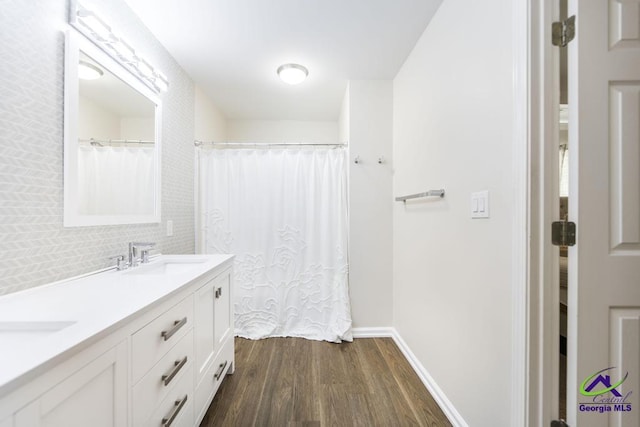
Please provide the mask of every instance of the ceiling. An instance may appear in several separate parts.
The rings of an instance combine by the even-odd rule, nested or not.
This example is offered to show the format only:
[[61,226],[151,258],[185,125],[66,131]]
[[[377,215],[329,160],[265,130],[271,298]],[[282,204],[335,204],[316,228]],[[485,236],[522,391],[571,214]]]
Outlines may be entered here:
[[[393,79],[423,32],[442,0],[180,0],[126,0],[128,4],[189,75],[206,93],[228,119],[265,120],[337,120],[348,81],[363,79]],[[300,63],[309,69],[309,77],[301,85],[293,86],[282,83],[275,73],[279,65],[292,62]]]

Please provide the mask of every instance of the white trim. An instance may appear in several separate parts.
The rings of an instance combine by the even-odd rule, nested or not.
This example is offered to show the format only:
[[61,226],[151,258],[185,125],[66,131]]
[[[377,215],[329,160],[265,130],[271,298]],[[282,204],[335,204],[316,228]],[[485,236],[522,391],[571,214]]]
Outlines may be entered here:
[[361,327],[359,328],[352,328],[352,332],[353,338],[367,338],[390,337],[394,337],[398,332],[392,327]]
[[376,327],[364,328],[352,328],[353,338],[364,338],[387,337],[392,338],[411,366],[452,425],[455,427],[468,427],[468,425],[445,394],[411,350],[394,327]]
[[551,22],[557,18],[557,4],[550,0],[535,1],[529,0],[529,23],[530,27],[529,52],[529,104],[530,156],[530,208],[529,215],[530,249],[528,254],[529,264],[529,277],[528,324],[529,330],[527,355],[529,363],[527,423],[531,426],[546,425],[558,415],[558,366],[559,342],[558,338],[559,310],[544,311],[549,307],[558,307],[558,249],[551,246],[550,223],[558,214],[557,177],[557,142],[558,134],[557,127],[558,99],[555,91],[558,87],[557,52],[551,43]]
[[527,426],[528,417],[529,327],[528,301],[529,297],[529,244],[530,222],[529,211],[530,189],[529,181],[530,169],[529,148],[530,144],[529,121],[529,110],[530,100],[529,89],[530,19],[529,0],[518,0],[513,2],[512,32],[513,74],[513,140],[512,151],[513,193],[512,252],[512,262],[511,281],[512,285],[511,322],[512,339],[511,370],[511,426]]
[[201,208],[202,204],[200,193],[201,167],[201,155],[199,147],[195,146],[194,149],[194,226],[195,224],[194,231],[195,254],[206,254],[204,234],[202,228]]

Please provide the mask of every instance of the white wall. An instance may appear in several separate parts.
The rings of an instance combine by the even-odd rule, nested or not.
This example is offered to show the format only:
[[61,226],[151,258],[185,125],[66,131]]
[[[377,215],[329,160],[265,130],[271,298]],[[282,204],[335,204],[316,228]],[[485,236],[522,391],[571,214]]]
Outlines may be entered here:
[[122,117],[120,120],[120,134],[122,139],[154,141],[155,139],[155,121],[153,117]]
[[255,143],[255,142],[266,143],[307,143],[334,144],[338,142],[338,121],[304,121],[282,120],[227,120],[227,141],[232,142]]
[[342,102],[341,109],[338,122],[339,143],[348,143],[349,138],[350,134],[350,127],[349,129],[350,121],[349,114],[350,110],[349,93],[349,87],[348,85]]
[[107,108],[91,99],[83,96],[78,96],[78,102],[79,106],[78,111],[78,137],[81,139],[114,139],[147,140],[153,141],[155,138],[155,120],[153,116],[149,117],[120,116],[111,109]]
[[[394,266],[394,326],[455,407],[470,426],[510,426],[511,344],[511,258],[513,205],[511,151],[513,91],[511,23],[511,0],[484,2],[469,0],[448,0],[443,3],[394,81],[394,194],[399,195],[441,188],[447,190],[445,199],[394,205],[393,236]],[[490,190],[490,219],[472,219],[470,215],[470,193],[479,190]]]
[[120,136],[120,117],[111,111],[98,104],[89,98],[78,96],[78,138],[85,139],[93,138],[96,139],[118,139]]
[[[350,159],[349,166],[350,222],[349,260],[350,266],[350,289],[353,323],[354,327],[369,327],[388,326],[392,324],[392,207],[392,147],[393,89],[391,81],[351,81],[343,105],[348,111],[341,114],[344,132],[348,132]],[[359,165],[353,162],[357,155],[363,160]],[[377,163],[379,156],[386,161],[382,164]]]
[[194,109],[195,133],[195,139],[202,141],[225,141],[227,137],[227,123],[226,119],[222,113],[218,108],[209,98],[200,87],[195,85],[195,105]]

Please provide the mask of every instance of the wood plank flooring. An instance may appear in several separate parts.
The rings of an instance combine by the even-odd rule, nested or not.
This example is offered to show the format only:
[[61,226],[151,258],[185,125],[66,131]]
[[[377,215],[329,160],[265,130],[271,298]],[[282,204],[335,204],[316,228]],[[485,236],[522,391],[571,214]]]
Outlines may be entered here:
[[355,339],[353,343],[336,344],[295,338],[272,338],[254,341],[236,338],[235,373],[225,378],[200,427],[225,426],[404,426],[447,426],[451,425],[391,338],[375,338]]

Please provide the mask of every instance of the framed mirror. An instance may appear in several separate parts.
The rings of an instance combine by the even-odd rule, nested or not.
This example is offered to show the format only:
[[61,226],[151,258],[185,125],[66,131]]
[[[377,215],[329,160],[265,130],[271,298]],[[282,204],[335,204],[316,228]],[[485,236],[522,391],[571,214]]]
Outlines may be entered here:
[[160,223],[160,152],[161,106],[159,97],[135,76],[85,37],[73,30],[66,32],[64,108],[64,227],[148,223]]

